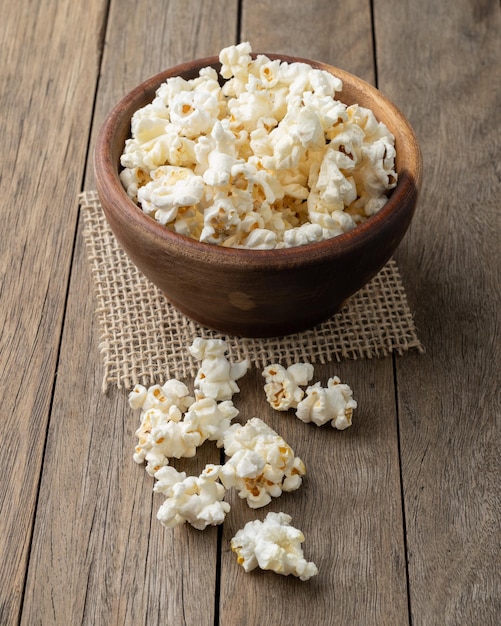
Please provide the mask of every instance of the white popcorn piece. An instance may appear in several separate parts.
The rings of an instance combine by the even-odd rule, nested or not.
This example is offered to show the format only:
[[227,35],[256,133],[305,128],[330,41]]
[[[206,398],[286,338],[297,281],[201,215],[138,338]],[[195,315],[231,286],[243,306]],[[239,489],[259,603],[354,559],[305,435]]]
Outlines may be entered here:
[[340,167],[347,158],[350,163],[351,168],[351,160],[345,155],[330,147],[325,152],[315,183],[314,189],[318,190],[320,199],[325,206],[332,207],[332,210],[343,210],[345,206],[349,206],[357,197],[357,193],[353,177],[345,174]]
[[[161,467],[169,464],[169,458],[189,458],[195,456],[197,447],[201,445],[204,440],[201,434],[195,430],[191,430],[190,424],[178,420],[178,408],[173,406],[168,413],[154,407],[142,413],[141,424],[136,433],[138,441],[133,458],[138,465],[146,461],[146,472],[152,476]],[[176,419],[169,418],[173,411]]]
[[306,386],[313,376],[313,366],[308,363],[298,363],[286,368],[278,364],[271,364],[264,369],[262,374],[265,379],[265,384],[264,389],[268,403],[276,410],[281,411],[286,411],[291,408],[296,408],[299,401],[301,401],[304,395],[304,391],[300,388],[300,385]]
[[223,192],[218,192],[214,199],[213,205],[205,209],[203,219],[204,226],[200,236],[200,241],[215,244],[222,243],[230,236],[235,233],[240,222],[240,216],[231,199]]
[[224,340],[216,339],[205,339],[197,337],[189,348],[190,352],[196,359],[201,360],[201,365],[195,379],[195,386],[206,397],[219,401],[231,400],[232,396],[240,391],[236,381],[243,377],[247,371],[249,364],[247,360],[231,364],[225,355],[229,347]]
[[263,163],[266,168],[273,170],[294,169],[298,167],[300,160],[305,154],[308,149],[320,149],[325,143],[324,135],[319,118],[315,112],[303,107],[289,109],[286,115],[270,133],[270,142],[273,148],[273,157],[263,157]]
[[246,238],[244,239],[239,247],[257,250],[265,250],[274,249],[277,245],[277,234],[269,229],[261,228],[252,229]]
[[219,187],[229,185],[232,168],[237,164],[244,161],[238,158],[236,147],[236,138],[229,128],[229,120],[216,120],[210,134],[213,141],[207,145],[212,149],[207,154],[207,166],[203,174],[203,179],[207,185]]
[[157,512],[157,518],[165,528],[173,528],[187,522],[197,529],[202,530],[211,525],[218,525],[223,522],[227,513],[230,509],[229,503],[223,501],[225,490],[222,484],[218,482],[220,466],[214,465],[207,465],[200,476],[187,476],[180,472],[172,473],[167,467],[156,473],[158,478],[157,489],[166,495],[166,499]]
[[203,179],[193,173],[191,169],[168,165],[159,167],[154,172],[154,179],[138,189],[137,195],[144,212],[155,217],[157,221],[164,225],[175,220],[181,207],[189,207],[198,203],[202,198],[204,191]]
[[134,409],[142,409],[148,392],[147,388],[140,384],[136,384],[133,389],[128,396],[129,405]]
[[141,385],[135,385],[129,396],[129,404],[134,409],[140,409],[146,411],[152,408],[158,409],[167,414],[173,405],[181,411],[185,410],[194,402],[194,398],[189,395],[188,387],[182,382],[175,379],[169,379],[162,386],[158,385],[153,385],[148,388]]
[[249,522],[235,534],[230,543],[232,549],[237,555],[237,559],[247,573],[258,567],[264,570],[270,570],[282,575],[293,575],[305,581],[318,574],[318,567],[312,562],[306,562],[301,545],[305,540],[304,533],[290,525],[292,518],[286,514],[269,512],[263,522],[257,520]]
[[306,470],[303,461],[294,455],[294,451],[277,433],[258,418],[252,418],[244,425],[234,424],[226,432],[223,440],[225,453],[229,458],[220,470],[221,483],[228,489],[234,486],[238,491],[239,497],[246,500],[250,508],[259,508],[269,503],[273,497],[279,497],[283,491],[293,491],[299,488]]
[[156,481],[153,488],[153,491],[167,495],[171,492],[172,487],[177,483],[181,482],[187,478],[186,472],[180,472],[170,465],[166,465],[157,470],[154,474]]
[[299,419],[306,423],[312,422],[319,426],[323,425],[330,421],[332,426],[337,429],[343,430],[351,426],[353,411],[357,406],[357,402],[352,397],[353,392],[350,387],[346,384],[341,383],[339,377],[335,376],[328,380],[326,389],[318,382],[307,388],[304,399],[298,403],[296,414]]
[[171,123],[173,124],[181,135],[190,138],[195,138],[201,135],[209,134],[219,114],[219,101],[217,95],[208,90],[196,89],[189,91],[187,90],[181,91],[173,96],[169,103],[169,110]]
[[239,43],[241,44],[229,46],[221,50],[219,55],[219,59],[222,65],[220,73],[222,77],[227,79],[232,77],[241,78],[246,78],[247,74],[247,68],[252,61],[251,54],[251,45],[247,42]]
[[283,237],[283,247],[289,248],[316,242],[326,238],[324,235],[324,230],[321,225],[314,223],[307,223],[300,226],[285,231]]
[[196,431],[200,433],[202,440],[216,441],[217,447],[222,447],[224,434],[231,425],[231,420],[240,413],[231,400],[222,401],[218,403],[212,398],[200,394],[184,416],[184,421],[189,427],[191,431]]
[[219,56],[221,64],[220,76],[212,67],[201,68],[198,76],[189,80],[173,76],[160,86],[153,101],[133,114],[131,125],[131,138],[127,139],[121,159],[121,181],[129,196],[149,215],[175,232],[209,244],[252,249],[268,249],[300,246],[334,237],[350,230],[381,209],[387,201],[388,193],[397,184],[394,138],[385,125],[377,121],[372,111],[357,105],[347,106],[335,97],[342,88],[342,81],[328,72],[297,62],[289,63],[258,55],[253,60],[250,43],[223,48]]

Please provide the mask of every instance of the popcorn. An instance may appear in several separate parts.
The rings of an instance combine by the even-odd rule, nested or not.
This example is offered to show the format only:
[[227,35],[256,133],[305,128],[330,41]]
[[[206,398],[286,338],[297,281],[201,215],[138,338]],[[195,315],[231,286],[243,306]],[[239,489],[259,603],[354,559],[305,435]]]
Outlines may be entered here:
[[331,421],[331,425],[339,430],[343,430],[351,426],[353,411],[357,406],[357,402],[352,397],[352,389],[346,384],[342,384],[337,376],[335,376],[329,379],[326,389],[318,382],[307,388],[305,398],[298,403],[296,416],[305,423],[312,422],[319,426]]
[[187,476],[185,472],[180,472],[170,465],[166,465],[158,469],[154,474],[156,481],[152,491],[159,493],[162,493],[166,495],[170,494],[174,485],[185,480]]
[[242,377],[247,371],[249,364],[247,360],[231,364],[225,356],[228,347],[225,341],[218,339],[210,339],[196,338],[189,349],[191,354],[197,359],[202,361],[200,368],[195,379],[195,387],[199,389],[203,395],[218,401],[230,400],[234,394],[240,391],[236,381]]
[[305,539],[303,533],[289,524],[293,520],[288,514],[269,512],[263,522],[257,520],[249,522],[230,540],[231,549],[237,554],[238,563],[248,572],[258,567],[264,570],[270,570],[285,576],[292,574],[304,582],[318,573],[318,569],[314,563],[305,560],[301,546]]
[[184,90],[177,93],[173,96],[169,103],[169,108],[170,120],[173,125],[178,131],[180,135],[190,138],[195,138],[210,133],[213,126],[213,122],[217,117],[219,113],[219,105],[217,93],[211,93],[210,90],[199,90],[195,89],[190,91]]
[[140,426],[136,431],[138,442],[133,459],[138,463],[146,462],[146,470],[151,476],[161,467],[168,464],[170,457],[178,458],[194,456],[196,449],[203,441],[201,434],[196,431],[190,432],[189,426],[181,421],[183,412],[195,402],[195,398],[191,397],[185,384],[175,379],[170,379],[163,386],[153,385],[147,389],[141,385],[136,385],[129,395],[129,403],[132,408],[141,410],[141,421]]
[[169,462],[169,458],[182,458],[194,456],[198,447],[207,440],[215,441],[218,447],[223,446],[223,435],[230,425],[232,419],[239,414],[230,399],[219,403],[198,391],[195,398],[191,397],[185,384],[171,378],[163,386],[154,385],[147,389],[141,385],[136,385],[129,395],[129,402],[132,408],[142,409],[140,426],[135,433],[139,440],[133,459],[138,463],[147,462],[146,470],[151,476]]
[[167,497],[157,513],[157,518],[165,528],[173,528],[187,522],[197,529],[202,530],[208,526],[221,524],[230,508],[228,503],[223,501],[226,489],[218,482],[220,466],[214,465],[207,465],[200,476],[192,476],[186,477],[185,473],[177,472],[168,467],[163,468],[154,475],[159,479],[155,490],[164,493]]
[[387,201],[387,193],[396,186],[394,138],[384,124],[377,121],[372,111],[357,105],[348,106],[334,97],[342,88],[342,81],[329,73],[299,62],[283,62],[260,55],[252,59],[250,43],[245,42],[222,49],[220,54],[222,86],[215,68],[205,67],[191,80],[173,76],[159,87],[152,102],[134,113],[131,122],[131,138],[127,139],[121,159],[121,181],[129,196],[141,206],[142,210],[168,228],[191,238],[216,245],[253,249],[269,249],[299,246],[333,237],[350,230],[381,209]]
[[[203,179],[206,184],[217,187],[229,185],[232,168],[236,165],[244,161],[238,158],[236,147],[236,138],[229,128],[229,120],[225,120],[221,121],[217,120],[214,125],[210,134],[212,141],[208,140],[207,147],[211,150],[206,152],[206,158],[207,166],[204,170]],[[200,157],[203,153],[199,150],[196,154]]]
[[[227,345],[222,339],[194,339],[190,353],[202,362],[195,382],[196,390],[193,398],[185,384],[175,379],[150,386],[136,385],[129,395],[129,406],[141,411],[141,423],[136,432],[139,441],[133,459],[138,463],[146,462],[146,470],[155,480],[153,491],[166,496],[157,513],[157,518],[164,527],[171,528],[187,523],[200,530],[223,522],[231,507],[224,499],[226,490],[235,487],[240,498],[245,499],[249,507],[255,509],[265,506],[275,497],[299,488],[306,471],[304,464],[282,437],[256,416],[243,425],[230,423],[239,413],[230,398],[239,390],[236,382],[247,370],[248,362],[230,363],[226,357]],[[278,364],[270,364],[263,372],[267,400],[273,408],[283,411],[296,407],[298,418],[305,422],[312,421],[318,425],[331,421],[334,427],[341,429],[350,426],[353,410],[357,405],[350,388],[334,376],[324,389],[318,382],[303,391],[313,377],[313,366],[309,363],[296,363],[286,368]],[[284,513],[269,513],[263,522],[257,520],[246,524],[231,540],[231,547],[247,573],[257,567],[306,580],[319,573],[316,564],[305,560],[301,547],[305,537],[301,531],[291,526],[291,517]],[[222,465],[207,464],[199,476],[189,476],[169,465],[169,459],[195,456],[197,447],[207,440],[214,441],[218,447],[223,447],[228,460]]]
[[251,508],[259,508],[269,503],[273,497],[279,497],[283,491],[293,491],[299,488],[306,470],[303,462],[299,457],[295,457],[292,449],[278,434],[258,418],[252,418],[244,425],[234,424],[226,432],[223,440],[225,453],[229,458],[220,471],[221,481],[227,489],[234,487],[238,490],[240,498],[245,499]]
[[307,149],[320,149],[325,143],[325,138],[317,113],[305,107],[299,107],[289,110],[287,114],[270,134],[270,141],[273,147],[273,157],[263,157],[263,163],[266,168],[277,170],[298,168],[300,160],[305,156]]
[[[170,379],[165,382],[163,386],[157,385],[153,385],[147,389],[141,385],[135,385],[129,396],[129,404],[134,409],[140,409],[146,411],[152,408],[157,408],[167,413],[170,412],[172,405],[182,412],[194,402],[194,398],[189,395],[189,390],[185,384],[175,379]],[[180,418],[175,420],[179,421]]]
[[143,211],[164,225],[176,219],[181,207],[190,207],[201,200],[204,192],[204,186],[203,179],[193,173],[190,169],[186,168],[168,165],[159,167],[153,172],[153,179],[140,188],[137,193],[138,200],[142,205]]
[[137,464],[146,462],[146,472],[152,476],[161,467],[169,464],[169,458],[189,458],[195,456],[197,447],[203,443],[204,439],[199,431],[191,430],[191,424],[171,419],[169,413],[159,409],[152,408],[142,413],[140,428],[135,432],[139,440],[133,458]]
[[299,363],[293,365],[286,369],[282,366],[278,364],[273,364],[266,367],[262,373],[266,383],[264,387],[268,403],[275,409],[279,411],[285,411],[291,408],[296,408],[299,401],[301,401],[304,395],[304,391],[300,388],[300,385],[306,386],[313,376],[313,366],[308,363]]
[[251,52],[251,45],[247,42],[243,42],[234,46],[230,46],[222,50],[219,57],[222,65],[220,73],[222,77],[228,79],[232,77],[245,79],[247,75],[247,67],[252,63]]
[[239,412],[233,404],[231,400],[228,400],[218,403],[213,399],[199,394],[195,402],[190,407],[184,418],[185,424],[189,425],[190,430],[199,432],[203,441],[208,440],[215,441],[218,447],[222,447],[224,434],[231,425],[231,420],[237,416]]

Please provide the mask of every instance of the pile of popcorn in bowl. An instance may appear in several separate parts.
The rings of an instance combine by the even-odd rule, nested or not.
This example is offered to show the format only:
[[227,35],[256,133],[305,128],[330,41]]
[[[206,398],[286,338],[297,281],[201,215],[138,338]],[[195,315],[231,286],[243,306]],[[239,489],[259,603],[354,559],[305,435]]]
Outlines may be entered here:
[[262,54],[253,57],[249,42],[222,49],[219,56],[221,67],[219,74],[214,67],[203,67],[196,78],[170,77],[157,89],[154,100],[135,112],[131,121],[131,136],[126,141],[121,161],[120,179],[129,196],[146,214],[173,231],[198,241],[226,247],[263,250],[294,247],[331,238],[351,230],[381,209],[387,201],[389,192],[397,185],[394,137],[384,123],[377,121],[372,111],[357,104],[346,105],[335,97],[343,88],[342,81],[332,74],[302,62],[285,62]]
[[248,42],[223,49],[219,56],[191,61],[154,75],[126,94],[107,116],[97,137],[94,163],[98,195],[109,226],[131,261],[165,296],[178,311],[207,328],[242,337],[279,337],[303,331],[329,319],[387,263],[408,229],[414,213],[421,176],[421,156],[414,132],[398,108],[367,82],[340,69],[318,61],[280,55],[253,53]]

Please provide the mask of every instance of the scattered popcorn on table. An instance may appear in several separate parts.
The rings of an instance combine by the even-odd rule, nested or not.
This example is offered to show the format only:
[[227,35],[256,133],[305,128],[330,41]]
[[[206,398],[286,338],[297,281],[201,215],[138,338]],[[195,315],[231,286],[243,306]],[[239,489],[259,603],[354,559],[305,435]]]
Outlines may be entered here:
[[189,349],[191,354],[202,363],[195,379],[195,385],[205,396],[218,401],[231,400],[232,396],[240,391],[236,381],[246,374],[249,364],[247,360],[236,363],[230,363],[225,354],[228,348],[226,342],[220,339],[205,339],[197,337]]
[[308,363],[298,363],[286,368],[278,364],[273,364],[266,367],[262,374],[265,379],[265,384],[264,388],[268,403],[275,409],[279,411],[285,411],[291,408],[296,408],[298,403],[304,396],[304,392],[299,385],[306,386],[313,376],[313,366]]
[[396,186],[394,138],[385,125],[377,121],[372,111],[356,104],[349,106],[335,99],[335,94],[342,90],[342,81],[329,73],[299,62],[283,62],[260,55],[252,60],[250,43],[245,42],[222,50],[220,54],[222,87],[215,69],[207,67],[191,80],[173,76],[159,87],[152,102],[134,113],[131,122],[131,138],[127,139],[121,159],[121,181],[129,196],[140,205],[143,211],[170,229],[197,240],[218,245],[255,249],[266,249],[297,246],[330,238],[352,229],[384,206],[388,191]]
[[353,410],[357,407],[357,403],[352,397],[352,389],[346,384],[342,384],[337,376],[329,379],[326,388],[323,388],[319,382],[307,388],[305,397],[297,406],[296,416],[305,423],[312,422],[319,426],[331,421],[331,425],[339,430],[343,430],[351,426]]
[[[249,362],[230,363],[226,357],[227,345],[223,340],[196,338],[189,349],[192,355],[202,363],[195,380],[194,398],[184,383],[174,379],[148,388],[137,384],[129,394],[129,404],[134,409],[141,410],[141,422],[136,434],[138,441],[133,459],[138,463],[146,462],[146,472],[155,478],[153,491],[164,495],[166,499],[157,512],[157,518],[167,529],[187,523],[200,530],[223,523],[231,505],[223,500],[226,490],[235,487],[239,495],[253,510],[264,506],[283,493],[298,489],[306,472],[305,465],[283,438],[256,416],[242,425],[230,423],[239,413],[231,398],[239,390],[236,381],[246,373]],[[284,411],[294,408],[299,419],[321,425],[331,421],[333,428],[344,429],[351,425],[352,414],[357,405],[349,386],[341,383],[338,377],[332,377],[324,389],[319,382],[307,387],[315,372],[311,363],[296,363],[286,368],[278,364],[268,365],[263,372],[267,400],[274,409]],[[303,533],[290,525],[291,517],[282,512],[268,514],[262,523],[258,520],[249,522],[231,539],[231,547],[246,573],[258,567],[284,575],[294,575],[304,581],[319,573],[316,564],[305,560],[301,546],[304,541]],[[169,458],[194,457],[199,446],[208,440],[223,448],[228,460],[222,465],[208,464],[199,476],[189,476],[169,465]],[[241,57],[232,53],[225,60],[235,71],[234,83],[227,83],[228,89],[241,89],[236,77],[242,75]],[[268,66],[262,66],[263,80],[274,81],[279,65]],[[330,83],[321,76],[310,77],[303,80],[316,81],[324,90]],[[204,124],[204,117],[192,119],[193,125]],[[145,123],[142,130],[147,134],[148,127]]]
[[252,418],[244,425],[234,424],[224,434],[224,451],[229,458],[222,467],[220,473],[221,481],[227,489],[234,487],[238,490],[239,498],[246,499],[250,508],[259,508],[268,504],[273,497],[278,497],[284,492],[294,491],[299,488],[306,470],[303,462],[299,457],[295,457],[292,449],[278,434],[258,418]]
[[249,522],[231,539],[231,548],[237,555],[238,562],[248,572],[258,567],[264,570],[270,570],[282,575],[295,575],[305,582],[318,573],[318,569],[314,563],[305,560],[301,546],[305,539],[303,533],[290,525],[292,519],[288,514],[269,512],[263,522],[257,520]]
[[132,408],[141,409],[141,423],[136,432],[138,442],[133,459],[138,463],[146,462],[146,471],[153,476],[160,468],[169,464],[169,458],[188,458],[196,455],[196,448],[200,446],[207,440],[215,441],[218,447],[222,447],[224,433],[229,428],[232,419],[238,415],[238,411],[230,399],[218,403],[215,399],[205,397],[200,391],[196,392],[196,398],[189,396],[188,388],[182,383],[174,379],[166,382],[163,386],[153,385],[149,389],[137,384],[129,395],[129,402]]
[[157,518],[166,528],[173,528],[186,522],[190,523],[195,529],[202,530],[209,525],[217,525],[223,522],[227,513],[230,509],[230,505],[223,501],[225,490],[222,484],[218,482],[220,466],[212,465],[207,465],[201,475],[188,477],[183,473],[176,472],[178,476],[168,473],[169,468],[164,468],[157,473],[158,481],[156,491],[161,491],[168,497],[157,512]]

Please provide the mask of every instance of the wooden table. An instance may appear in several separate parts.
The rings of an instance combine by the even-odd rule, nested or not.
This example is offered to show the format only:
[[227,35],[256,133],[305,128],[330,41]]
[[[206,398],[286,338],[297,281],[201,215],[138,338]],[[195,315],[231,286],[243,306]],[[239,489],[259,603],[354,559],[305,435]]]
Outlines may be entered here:
[[[0,183],[2,192],[0,314],[1,429],[0,624],[118,624],[390,625],[501,624],[500,404],[499,399],[500,311],[499,211],[501,12],[497,0],[349,1],[305,0],[151,0],[35,1],[2,2],[1,37],[2,94]],[[278,427],[309,467],[303,487],[255,513],[230,493],[231,512],[222,528],[165,530],[154,518],[162,496],[152,493],[152,480],[132,459],[138,415],[129,408],[123,388],[101,393],[102,368],[91,281],[82,238],[77,193],[94,187],[92,152],[96,131],[114,103],[141,80],[179,62],[210,55],[239,40],[249,40],[255,49],[324,60],[373,82],[410,118],[421,143],[424,161],[424,183],[415,220],[396,256],[425,353],[323,365],[320,376],[338,375],[353,386],[359,404],[351,430],[304,428],[298,421],[273,415],[263,400],[261,372],[252,371],[242,382],[241,402]],[[259,571],[246,575],[228,546],[230,537],[247,521],[271,511],[286,510],[306,535],[305,556],[317,563],[321,573],[309,582]],[[208,448],[199,462],[218,460]]]

